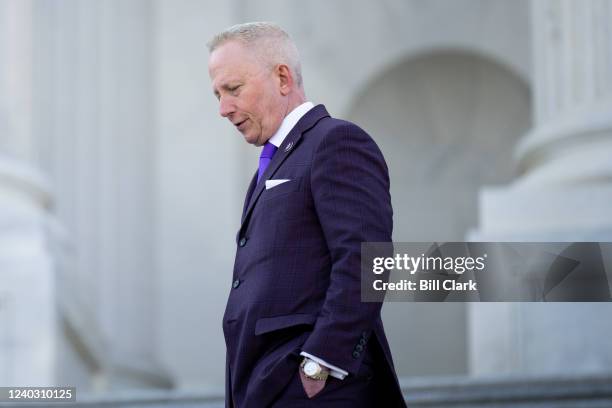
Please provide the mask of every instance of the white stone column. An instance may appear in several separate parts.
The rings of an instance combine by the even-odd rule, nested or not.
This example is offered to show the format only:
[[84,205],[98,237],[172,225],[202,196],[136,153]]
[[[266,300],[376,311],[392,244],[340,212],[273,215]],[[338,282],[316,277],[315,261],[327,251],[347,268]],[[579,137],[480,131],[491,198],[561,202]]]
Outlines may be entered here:
[[[480,241],[612,241],[612,0],[561,1],[557,0],[532,0],[532,31],[534,127],[518,145],[515,153],[521,172],[520,177],[511,185],[483,190],[481,194],[480,229],[470,237]],[[539,374],[579,374],[608,372],[612,370],[612,321],[609,317],[612,310],[609,304],[472,304],[471,309],[470,361],[473,374],[497,374],[507,372]]]
[[511,186],[484,191],[481,198],[481,235],[538,237],[543,239],[572,240],[604,240],[612,236],[612,213],[609,206],[612,196],[612,36],[612,2],[608,0],[590,0],[581,2],[549,0],[539,0],[532,3],[533,90],[535,111],[535,127],[522,141],[516,149],[516,156],[522,172],[521,177]]
[[55,263],[50,249],[53,239],[53,223],[49,211],[52,198],[46,178],[35,166],[37,152],[32,130],[32,2],[28,0],[0,0],[0,283],[0,385],[31,386],[53,385],[55,365],[54,353],[56,334],[56,319],[54,289]]
[[34,129],[45,148],[41,153],[41,161],[49,172],[56,198],[55,210],[69,238],[59,249],[65,256],[58,270],[57,293],[62,329],[58,347],[58,381],[79,387],[81,391],[137,387],[169,387],[172,381],[158,362],[158,282],[155,261],[155,192],[154,188],[156,149],[154,123],[152,78],[155,72],[151,50],[156,38],[151,26],[156,2],[148,0],[33,0],[35,18],[34,31],[36,96]]

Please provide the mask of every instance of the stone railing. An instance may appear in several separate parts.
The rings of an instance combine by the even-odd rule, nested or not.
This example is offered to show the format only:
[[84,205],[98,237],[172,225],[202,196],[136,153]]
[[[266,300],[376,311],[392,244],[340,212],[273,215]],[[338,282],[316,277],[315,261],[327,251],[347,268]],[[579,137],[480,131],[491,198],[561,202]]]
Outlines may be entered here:
[[491,408],[514,407],[519,408],[602,407],[612,407],[612,374],[607,376],[555,377],[515,377],[511,378],[507,377],[474,379],[466,377],[446,378],[413,379],[402,382],[402,386],[408,407],[413,408],[419,407],[436,408],[448,407],[457,408],[475,407],[480,408]]

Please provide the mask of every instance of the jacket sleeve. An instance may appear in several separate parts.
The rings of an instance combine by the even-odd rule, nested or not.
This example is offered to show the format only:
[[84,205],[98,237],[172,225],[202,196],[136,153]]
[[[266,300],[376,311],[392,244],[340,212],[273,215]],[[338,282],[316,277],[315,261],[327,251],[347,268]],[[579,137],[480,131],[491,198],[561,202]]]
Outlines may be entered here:
[[390,242],[392,233],[392,211],[390,195],[388,170],[381,152],[370,136],[357,126],[347,122],[341,122],[324,137],[314,153],[311,171],[311,188],[316,210],[329,251],[331,262],[330,282],[323,305],[312,332],[301,349],[353,374],[358,371],[375,322],[379,317],[382,304],[361,302],[361,242]]

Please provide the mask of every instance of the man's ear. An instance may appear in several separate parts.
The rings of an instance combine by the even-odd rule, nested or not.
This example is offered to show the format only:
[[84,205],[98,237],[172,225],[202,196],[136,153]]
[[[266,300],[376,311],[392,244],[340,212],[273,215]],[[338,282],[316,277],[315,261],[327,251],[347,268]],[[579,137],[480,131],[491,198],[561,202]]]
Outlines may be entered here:
[[280,91],[283,96],[288,95],[293,87],[294,82],[291,71],[286,64],[278,64],[275,69],[277,76],[279,80]]

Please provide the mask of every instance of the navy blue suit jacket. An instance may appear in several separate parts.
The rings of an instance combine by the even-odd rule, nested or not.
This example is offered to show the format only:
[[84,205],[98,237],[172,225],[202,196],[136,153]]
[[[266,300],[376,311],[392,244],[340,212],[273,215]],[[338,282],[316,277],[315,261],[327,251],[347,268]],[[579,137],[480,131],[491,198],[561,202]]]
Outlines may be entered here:
[[[298,375],[299,353],[305,351],[349,372],[349,376],[357,376],[369,348],[381,351],[374,354],[377,370],[386,370],[387,388],[378,390],[390,406],[404,406],[380,316],[381,303],[362,303],[360,296],[360,244],[365,241],[391,241],[392,215],[387,166],[377,145],[364,131],[352,123],[331,118],[323,105],[317,105],[304,115],[283,141],[259,183],[255,174],[247,193],[240,228],[236,238],[237,249],[230,293],[223,321],[223,326],[227,349],[226,392],[227,405],[238,407],[265,407],[274,402],[293,376]],[[265,179],[287,179],[291,180],[268,190],[265,189]],[[342,392],[341,386],[335,392]]]

